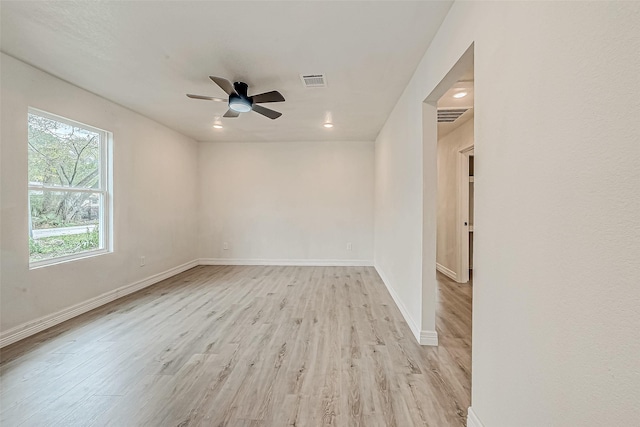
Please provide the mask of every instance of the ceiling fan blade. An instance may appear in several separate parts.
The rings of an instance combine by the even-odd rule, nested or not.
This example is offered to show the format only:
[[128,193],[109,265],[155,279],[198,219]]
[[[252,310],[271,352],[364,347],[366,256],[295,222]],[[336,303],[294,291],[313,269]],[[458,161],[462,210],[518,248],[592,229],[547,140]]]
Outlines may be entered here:
[[237,112],[233,110],[229,109],[223,116],[223,117],[228,118],[234,118],[238,117],[240,113]]
[[215,83],[229,95],[235,94],[236,93],[232,84],[232,83],[225,79],[220,77],[210,76],[208,77]]
[[276,119],[282,115],[282,113],[254,104],[252,108],[253,110],[254,111],[271,119]]
[[283,102],[285,99],[282,94],[277,91],[268,92],[252,96],[253,102],[257,103]]
[[205,96],[190,94],[186,94],[187,97],[194,99],[209,100],[219,102],[227,102],[227,100],[226,99],[213,97]]

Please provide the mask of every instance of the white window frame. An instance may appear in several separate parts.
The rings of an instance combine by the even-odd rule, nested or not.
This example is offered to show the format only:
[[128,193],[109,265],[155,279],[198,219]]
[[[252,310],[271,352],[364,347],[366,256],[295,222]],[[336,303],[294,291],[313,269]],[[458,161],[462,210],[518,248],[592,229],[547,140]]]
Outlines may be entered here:
[[99,151],[100,155],[99,164],[99,188],[82,188],[51,185],[34,185],[29,181],[27,192],[29,232],[27,237],[31,236],[32,225],[30,199],[30,191],[44,191],[96,193],[100,195],[99,218],[99,249],[82,251],[77,253],[39,260],[31,261],[31,256],[29,252],[29,269],[33,269],[56,264],[95,256],[112,252],[112,196],[111,192],[112,152],[112,133],[83,123],[34,108],[28,107],[28,113],[59,122],[70,126],[84,129],[99,135]]

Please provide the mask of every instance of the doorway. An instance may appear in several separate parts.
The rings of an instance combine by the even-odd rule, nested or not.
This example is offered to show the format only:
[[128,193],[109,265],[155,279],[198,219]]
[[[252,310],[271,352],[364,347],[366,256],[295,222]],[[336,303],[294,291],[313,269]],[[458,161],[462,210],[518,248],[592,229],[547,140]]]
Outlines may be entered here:
[[457,185],[458,191],[457,212],[457,234],[458,242],[457,247],[459,264],[455,280],[459,283],[467,283],[472,276],[473,262],[474,211],[475,165],[474,146],[472,145],[459,151],[458,156],[458,170]]
[[474,85],[473,68],[469,68],[441,97],[437,103],[437,193],[436,270],[458,283],[468,283],[470,275],[470,270],[473,266],[473,243],[474,223],[473,219],[475,171],[474,130]]
[[472,58],[463,69],[459,65],[470,58],[466,54],[442,82],[448,81],[448,86],[441,88],[435,104],[437,110],[436,167],[437,171],[436,230],[436,329],[440,345],[444,353],[449,354],[455,359],[454,373],[460,407],[466,409],[471,403],[472,318],[473,290],[473,245],[475,228],[474,215],[475,178],[477,166],[474,139],[474,71]]

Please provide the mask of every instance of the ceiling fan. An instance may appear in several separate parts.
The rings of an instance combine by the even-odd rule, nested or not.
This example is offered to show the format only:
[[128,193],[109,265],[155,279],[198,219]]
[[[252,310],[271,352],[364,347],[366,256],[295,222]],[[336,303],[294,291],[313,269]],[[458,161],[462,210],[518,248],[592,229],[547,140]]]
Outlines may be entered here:
[[234,118],[245,112],[254,111],[271,119],[276,119],[282,115],[282,113],[257,105],[261,103],[280,102],[285,101],[284,97],[277,91],[272,91],[252,96],[247,96],[248,86],[245,82],[237,82],[233,83],[223,78],[212,76],[208,77],[229,95],[228,101],[222,98],[188,94],[187,97],[194,99],[208,100],[222,102],[227,102],[230,109],[222,116],[226,118]]

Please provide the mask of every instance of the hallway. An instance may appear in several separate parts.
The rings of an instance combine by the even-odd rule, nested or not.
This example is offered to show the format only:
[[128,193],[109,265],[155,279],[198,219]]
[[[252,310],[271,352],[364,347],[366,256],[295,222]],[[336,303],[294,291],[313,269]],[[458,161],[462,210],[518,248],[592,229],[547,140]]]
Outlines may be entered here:
[[471,346],[473,278],[466,284],[458,283],[438,272],[437,277],[438,286],[436,316],[436,324],[439,340],[439,346],[437,352],[443,366],[454,367],[446,381],[451,387],[455,387],[455,399],[461,399],[459,406],[465,412],[470,403],[471,393],[470,389],[471,381]]

